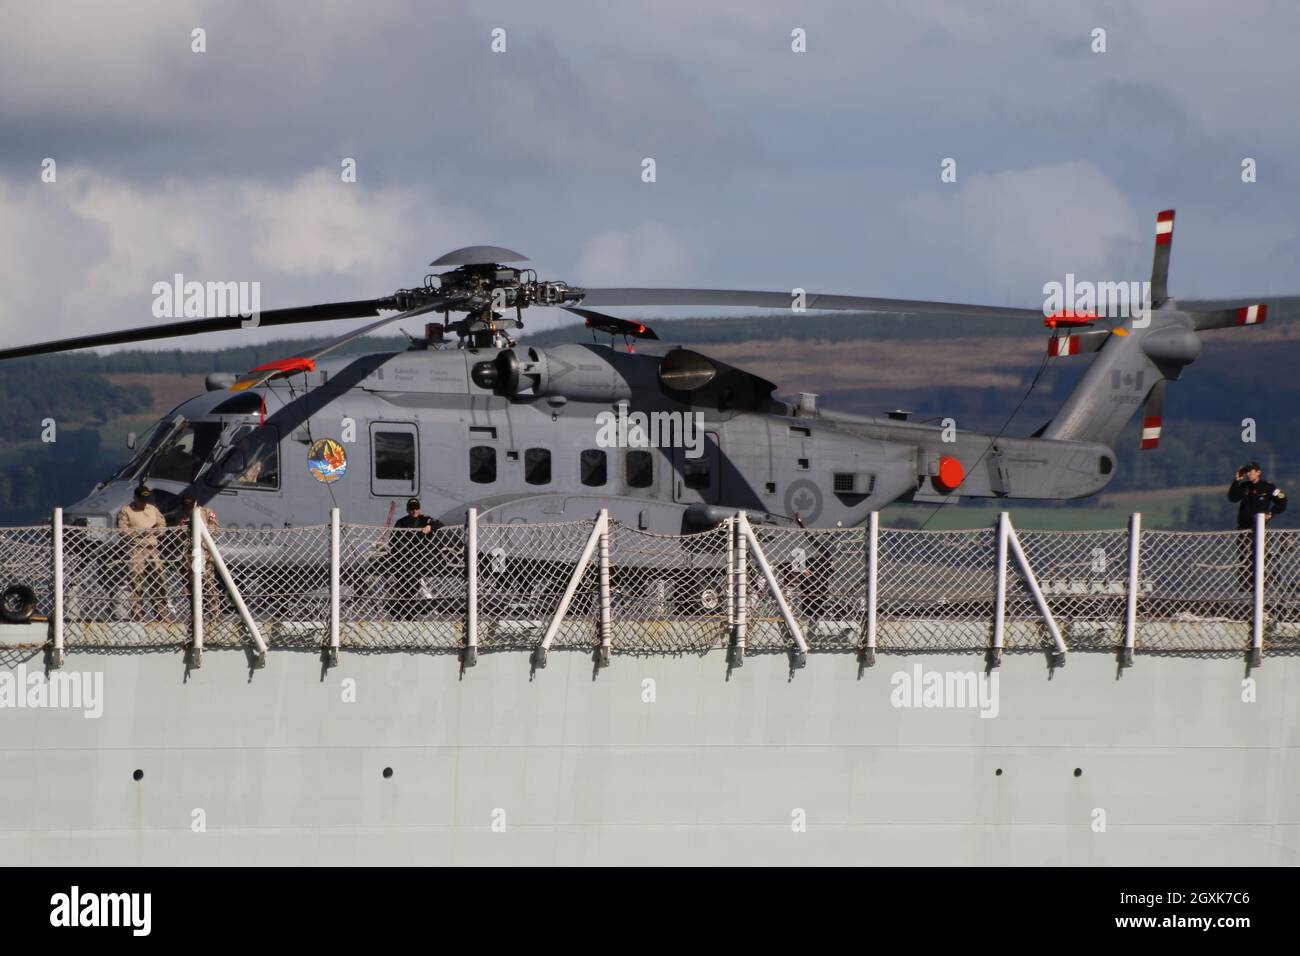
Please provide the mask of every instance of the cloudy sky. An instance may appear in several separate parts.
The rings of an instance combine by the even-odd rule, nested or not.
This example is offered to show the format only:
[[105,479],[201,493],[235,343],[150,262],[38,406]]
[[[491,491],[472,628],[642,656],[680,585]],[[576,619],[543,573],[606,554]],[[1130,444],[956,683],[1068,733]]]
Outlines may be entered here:
[[[1300,292],[1300,6],[1292,2],[947,2],[653,0],[643,3],[477,0],[280,3],[0,1],[0,335],[5,345],[151,323],[152,284],[180,272],[190,279],[260,281],[263,308],[383,295],[421,281],[428,261],[461,244],[494,243],[524,251],[543,276],[583,285],[659,284],[808,290],[1040,306],[1043,283],[1073,274],[1105,280],[1147,278],[1155,211],[1179,210],[1171,288],[1184,298]],[[957,182],[940,182],[941,161],[956,159]],[[357,183],[341,182],[343,159],[356,159]],[[57,182],[41,182],[43,159],[56,160]],[[1242,183],[1241,162],[1256,160],[1257,182]],[[655,159],[657,182],[641,182],[644,158]],[[792,52],[792,30],[806,31],[806,53]],[[206,53],[192,52],[193,29],[206,31]],[[1105,29],[1106,53],[1092,52],[1094,29]],[[495,29],[504,30],[505,52],[492,51]],[[201,342],[228,345],[253,331]]]

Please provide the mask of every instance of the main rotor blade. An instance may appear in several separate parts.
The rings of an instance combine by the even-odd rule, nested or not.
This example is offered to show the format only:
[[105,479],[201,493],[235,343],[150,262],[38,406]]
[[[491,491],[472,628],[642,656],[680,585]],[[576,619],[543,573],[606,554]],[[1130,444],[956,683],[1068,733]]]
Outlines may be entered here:
[[[580,295],[579,304],[583,306],[732,306],[790,310],[797,301],[792,293],[736,290],[647,288],[599,288],[574,290]],[[801,305],[809,311],[830,310],[989,317],[994,316],[1042,321],[1044,317],[1042,310],[915,300],[833,295],[807,293]]]
[[[174,322],[133,329],[87,335],[1,350],[0,359],[16,358],[102,346],[117,345],[176,337],[236,330],[244,326],[250,320],[236,315]],[[321,321],[360,318],[377,315],[381,309],[391,308],[392,298],[322,304],[265,311],[258,314],[257,328]]]
[[411,310],[383,318],[351,331],[332,340],[304,355],[270,362],[256,368],[245,374],[230,387],[230,391],[241,391],[258,386],[273,378],[297,372],[314,370],[316,361],[325,355],[357,339],[390,324],[453,305],[464,300],[458,299],[432,299]]

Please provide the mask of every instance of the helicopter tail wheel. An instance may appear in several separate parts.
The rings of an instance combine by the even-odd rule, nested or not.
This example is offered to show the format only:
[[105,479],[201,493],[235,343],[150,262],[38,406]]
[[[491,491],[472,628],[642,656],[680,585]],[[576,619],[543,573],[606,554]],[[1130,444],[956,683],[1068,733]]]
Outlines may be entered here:
[[0,596],[0,615],[6,623],[27,623],[33,615],[36,607],[36,596],[32,588],[26,585],[20,584],[8,586]]

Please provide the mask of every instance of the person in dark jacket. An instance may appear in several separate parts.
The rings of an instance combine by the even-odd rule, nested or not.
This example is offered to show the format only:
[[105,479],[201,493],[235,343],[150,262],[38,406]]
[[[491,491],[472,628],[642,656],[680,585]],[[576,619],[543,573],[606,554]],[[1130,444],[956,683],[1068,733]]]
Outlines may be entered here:
[[[1238,469],[1227,493],[1228,501],[1239,503],[1237,519],[1238,530],[1247,531],[1254,529],[1255,515],[1264,513],[1266,525],[1276,515],[1286,511],[1287,495],[1273,483],[1262,480],[1262,473],[1258,462],[1251,461]],[[1241,590],[1252,590],[1254,580],[1254,547],[1253,536],[1244,534],[1238,538],[1239,574],[1239,586]]]
[[434,533],[442,528],[443,524],[430,516],[423,514],[418,498],[410,498],[407,503],[406,515],[394,522],[395,533],[390,536],[390,556],[393,572],[390,579],[395,587],[388,606],[396,619],[408,619],[425,610],[426,601],[422,597],[421,580],[434,573],[435,563]]
[[1273,483],[1262,480],[1260,465],[1252,460],[1237,471],[1227,493],[1229,502],[1239,502],[1237,525],[1239,529],[1246,530],[1254,528],[1254,514],[1264,513],[1266,522],[1286,510],[1287,500],[1285,493]]

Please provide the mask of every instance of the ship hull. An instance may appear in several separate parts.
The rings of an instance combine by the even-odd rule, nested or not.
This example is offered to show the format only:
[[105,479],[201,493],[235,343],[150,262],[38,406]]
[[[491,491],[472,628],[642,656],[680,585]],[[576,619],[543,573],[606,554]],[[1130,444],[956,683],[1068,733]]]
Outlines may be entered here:
[[[539,864],[1266,864],[1300,864],[1300,658],[1268,658],[1246,684],[1243,660],[1140,656],[1121,676],[1109,654],[1077,654],[1053,673],[1040,654],[1007,655],[999,672],[996,704],[923,695],[931,673],[964,675],[984,669],[979,655],[888,655],[864,670],[851,654],[815,654],[794,674],[781,654],[756,655],[729,673],[723,652],[671,657],[618,655],[597,674],[587,653],[557,652],[533,675],[523,652],[486,653],[462,676],[451,654],[347,653],[328,671],[314,652],[273,651],[264,669],[254,670],[241,650],[209,649],[200,669],[187,672],[179,652],[69,653],[64,672],[102,675],[101,714],[90,718],[85,707],[6,706],[0,710],[0,859],[10,864]],[[0,671],[40,673],[43,654],[6,650]]]

